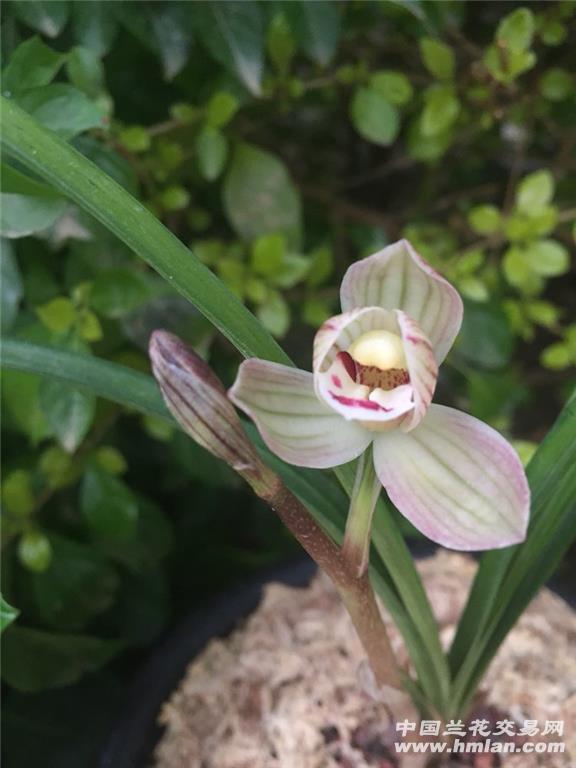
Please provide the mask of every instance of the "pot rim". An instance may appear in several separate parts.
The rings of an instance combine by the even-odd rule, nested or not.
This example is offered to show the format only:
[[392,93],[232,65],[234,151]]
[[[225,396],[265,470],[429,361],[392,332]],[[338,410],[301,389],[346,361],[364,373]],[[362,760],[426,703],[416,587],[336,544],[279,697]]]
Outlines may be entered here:
[[272,582],[303,588],[309,584],[317,569],[316,565],[307,557],[300,557],[265,569],[235,587],[220,593],[204,606],[195,609],[177,624],[151,653],[130,685],[119,714],[101,752],[99,768],[143,768],[148,765],[150,757],[163,732],[157,720],[161,707],[178,685],[188,665],[193,661],[212,639],[227,636],[234,630],[240,621],[252,613],[259,605],[266,585]]

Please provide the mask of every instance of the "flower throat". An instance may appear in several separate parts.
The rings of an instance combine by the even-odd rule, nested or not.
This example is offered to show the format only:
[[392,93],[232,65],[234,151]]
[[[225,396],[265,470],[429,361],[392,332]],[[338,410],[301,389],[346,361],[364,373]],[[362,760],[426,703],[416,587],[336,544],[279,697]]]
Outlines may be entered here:
[[348,372],[357,384],[388,391],[409,382],[409,376],[402,341],[399,336],[391,332],[383,330],[369,331],[362,335],[351,345],[346,354],[349,358],[346,365]]

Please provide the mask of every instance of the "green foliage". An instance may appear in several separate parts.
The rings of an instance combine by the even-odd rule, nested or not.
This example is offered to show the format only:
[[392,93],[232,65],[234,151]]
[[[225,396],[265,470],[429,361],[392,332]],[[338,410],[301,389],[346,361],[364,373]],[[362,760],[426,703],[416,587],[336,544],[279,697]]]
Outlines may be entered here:
[[313,0],[296,0],[285,4],[284,11],[290,21],[294,36],[304,52],[314,61],[324,67],[328,65],[334,57],[340,34],[340,13],[336,2],[330,1],[319,4]]
[[75,319],[75,310],[73,302],[68,297],[56,297],[45,304],[37,307],[36,312],[43,325],[51,331],[58,332],[64,332],[70,329]]
[[119,140],[124,147],[130,152],[137,153],[144,152],[151,148],[151,140],[148,132],[143,126],[129,126],[122,130],[119,135]]
[[554,193],[554,183],[552,174],[548,171],[544,170],[530,174],[523,179],[518,186],[516,193],[516,206],[519,211],[527,215],[532,217],[540,212],[550,203]]
[[258,319],[271,334],[278,337],[283,337],[286,333],[290,324],[290,311],[288,305],[281,295],[276,291],[270,291],[267,296],[258,307],[257,312]]
[[484,62],[493,77],[504,84],[508,84],[512,82],[519,76],[533,67],[536,62],[536,56],[530,48],[533,41],[535,26],[535,21],[533,12],[526,8],[518,8],[500,21],[495,34],[495,43],[486,50]]
[[92,618],[108,608],[112,604],[119,586],[119,579],[111,563],[96,549],[63,536],[52,534],[49,542],[53,556],[49,565],[42,575],[31,574],[30,585],[35,610],[44,623],[51,628],[69,631],[79,630]]
[[198,154],[198,166],[201,176],[208,181],[213,181],[217,179],[223,171],[228,155],[228,145],[225,137],[219,129],[208,126],[198,134],[196,145],[196,149]]
[[472,229],[477,233],[483,235],[487,235],[496,232],[500,229],[502,221],[501,213],[497,207],[493,205],[479,205],[470,210],[468,217],[468,221]]
[[138,506],[132,494],[126,485],[113,474],[104,469],[99,465],[88,469],[83,478],[81,492],[81,510],[92,533],[98,537],[123,540],[132,538],[136,533],[138,517]]
[[21,691],[29,693],[39,692],[47,688],[59,687],[73,683],[84,675],[101,667],[116,656],[123,648],[122,644],[114,640],[101,639],[85,635],[62,633],[55,634],[50,632],[18,626],[18,624],[9,628],[4,637],[4,678],[8,684]]
[[232,73],[238,76],[244,85],[254,94],[260,94],[263,68],[264,48],[264,27],[261,8],[254,0],[246,0],[242,3],[230,2],[226,0],[208,0],[197,4],[193,20],[197,23],[201,39],[217,59]]
[[267,35],[267,52],[274,66],[280,75],[284,76],[288,73],[291,62],[296,50],[296,43],[285,16],[283,13],[276,13],[272,18],[269,25]]
[[[146,344],[151,331],[159,326],[183,335],[230,381],[238,360],[212,329],[212,322],[243,352],[287,362],[279,349],[242,308],[243,303],[308,368],[312,332],[338,309],[338,284],[349,263],[404,235],[466,298],[465,324],[446,368],[446,392],[453,401],[523,441],[526,457],[549,427],[576,367],[576,329],[568,282],[573,276],[572,114],[576,106],[568,29],[575,19],[570,5],[551,2],[536,9],[467,3],[457,13],[430,10],[429,4],[283,2],[119,3],[92,2],[7,2],[3,93],[68,142],[48,151],[37,134],[27,151],[51,156],[48,172],[7,154],[2,169],[2,330],[21,351],[18,369],[2,372],[6,468],[2,482],[6,597],[21,613],[6,633],[6,681],[26,692],[69,684],[130,648],[153,641],[170,620],[174,593],[198,598],[207,582],[220,584],[288,550],[287,540],[241,492],[234,478],[198,449],[185,448],[147,378]],[[399,599],[387,581],[378,582],[403,621],[427,623],[421,598],[409,590]],[[293,472],[290,478],[314,498],[318,510],[334,490],[328,479]],[[434,650],[423,641],[415,650],[424,683],[440,691]],[[116,188],[68,154],[68,143],[120,184]],[[27,341],[42,345],[45,380],[40,380]],[[406,567],[388,541],[377,541],[389,566]],[[146,210],[155,213],[177,237],[150,223]],[[481,641],[489,646],[504,628],[504,619]],[[80,353],[83,375],[67,380]],[[118,404],[95,403],[93,391]],[[194,301],[209,323],[183,297]]]
[[160,58],[163,73],[166,80],[171,80],[182,70],[188,58],[192,42],[192,37],[187,15],[183,10],[181,4],[177,2],[169,2],[163,7],[156,5],[143,5],[137,6],[130,3],[120,3],[115,11],[121,25],[132,33],[143,45]]
[[460,109],[460,104],[458,99],[452,86],[446,85],[432,85],[427,90],[425,94],[425,106],[421,118],[421,130],[424,137],[438,136],[450,128],[459,115]]
[[544,367],[553,370],[563,370],[576,365],[576,324],[572,324],[565,329],[565,333],[562,341],[554,343],[546,348],[541,355],[541,362]]
[[46,481],[48,489],[57,489],[65,487],[73,483],[77,478],[77,471],[74,465],[74,458],[65,450],[60,446],[56,445],[52,445],[45,450],[41,455],[38,464],[38,470],[41,475]]
[[496,307],[473,303],[466,303],[465,316],[459,340],[458,352],[469,362],[477,366],[489,369],[501,369],[509,362],[513,349],[514,339],[503,311]]
[[390,70],[381,70],[372,74],[370,80],[371,87],[382,94],[390,103],[398,106],[402,106],[408,103],[413,97],[413,88],[411,82],[403,73]]
[[45,534],[37,530],[31,530],[25,532],[20,538],[18,544],[18,556],[21,563],[24,567],[33,572],[43,573],[50,566],[53,556],[51,544]]
[[3,236],[11,239],[29,236],[35,233],[44,231],[51,227],[64,213],[66,205],[63,200],[20,194],[8,194],[2,193],[2,201],[0,217],[0,231]]
[[440,80],[452,80],[455,69],[455,59],[454,54],[451,48],[441,41],[426,37],[423,37],[419,42],[420,51],[423,62],[429,72],[436,78]]
[[545,99],[554,102],[560,102],[565,100],[572,94],[575,83],[574,78],[567,70],[559,68],[552,68],[544,72],[539,81],[539,86],[540,92]]
[[107,53],[115,39],[118,31],[117,18],[112,14],[108,13],[108,7],[105,0],[91,0],[91,3],[73,3],[72,8],[72,25],[75,39],[77,43],[93,51],[95,55],[100,57]]
[[4,332],[9,331],[17,317],[19,305],[23,295],[23,287],[22,280],[17,262],[14,256],[13,249],[8,241],[1,241],[1,247],[2,251],[0,265],[0,310],[1,314],[0,325]]
[[95,278],[90,287],[88,300],[92,308],[99,314],[105,317],[120,318],[135,309],[147,300],[150,295],[147,285],[139,274],[127,269],[115,269],[102,272]]
[[[297,244],[301,236],[301,207],[299,195],[283,163],[274,155],[247,144],[240,144],[235,150],[225,180],[223,190],[225,208],[233,227],[242,238],[249,241],[261,235],[271,233],[284,233],[289,241]],[[254,216],[256,210],[258,215]]]
[[286,249],[285,238],[281,235],[274,234],[260,236],[253,244],[251,254],[251,266],[255,273],[262,275],[273,275],[280,270],[285,257]]
[[42,382],[39,393],[39,400],[40,408],[48,425],[62,447],[70,453],[76,450],[88,432],[92,424],[95,410],[95,400],[91,395],[64,387],[54,382]]
[[24,92],[29,89],[46,85],[51,82],[66,59],[65,56],[53,50],[42,42],[39,37],[32,37],[22,43],[15,51],[3,73],[3,88],[10,93]]
[[38,121],[64,138],[69,139],[88,129],[102,126],[104,122],[104,111],[81,91],[70,85],[62,83],[56,83],[28,90],[17,96],[16,101]]
[[206,105],[206,114],[205,118],[208,126],[215,129],[220,128],[228,124],[235,114],[239,107],[238,99],[232,94],[227,91],[216,91]]
[[528,49],[532,42],[534,34],[535,24],[534,16],[531,11],[525,8],[519,8],[501,20],[496,31],[496,40],[502,47],[514,53],[519,53]]
[[123,475],[127,469],[127,464],[125,459],[118,449],[113,446],[103,446],[97,450],[95,456],[97,462],[102,469],[112,475]]
[[24,517],[28,515],[33,511],[35,504],[34,494],[32,488],[32,478],[31,473],[25,470],[14,470],[5,476],[2,483],[2,502],[7,512],[12,515],[18,517]]
[[385,146],[391,144],[396,137],[399,129],[399,118],[397,110],[379,89],[362,87],[356,91],[351,105],[351,118],[359,134],[368,141]]
[[56,37],[63,29],[69,17],[69,4],[59,1],[40,0],[30,3],[23,0],[17,0],[13,3],[16,16],[25,24],[35,30],[51,38]]
[[90,99],[95,99],[104,91],[104,70],[101,62],[98,56],[90,49],[77,46],[70,51],[67,61],[67,70],[70,81]]

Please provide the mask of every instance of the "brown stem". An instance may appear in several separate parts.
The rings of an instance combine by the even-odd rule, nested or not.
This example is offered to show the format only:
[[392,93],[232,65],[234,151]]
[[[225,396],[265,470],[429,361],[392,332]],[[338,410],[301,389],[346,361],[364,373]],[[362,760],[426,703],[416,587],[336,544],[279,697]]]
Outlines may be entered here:
[[362,643],[378,686],[388,686],[402,690],[402,682],[400,673],[367,572],[360,577],[351,572],[338,547],[313,519],[302,503],[278,480],[263,496],[306,551],[333,581],[350,615],[357,633]]
[[147,130],[148,134],[153,137],[161,135],[176,129],[180,128],[184,125],[180,120],[174,119],[170,119],[165,121],[148,127]]
[[350,615],[355,628],[364,648],[377,684],[381,687],[388,686],[402,690],[403,688],[401,675],[396,660],[369,578],[369,573],[365,572],[360,578],[352,578],[348,588],[340,588],[339,592]]

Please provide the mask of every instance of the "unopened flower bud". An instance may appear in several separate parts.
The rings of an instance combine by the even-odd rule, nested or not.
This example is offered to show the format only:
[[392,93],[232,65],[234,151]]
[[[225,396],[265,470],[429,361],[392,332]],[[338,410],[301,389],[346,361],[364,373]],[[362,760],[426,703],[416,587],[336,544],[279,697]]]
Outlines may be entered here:
[[150,338],[149,351],[154,375],[159,385],[168,409],[186,432],[200,445],[244,477],[261,496],[265,493],[268,485],[276,483],[276,477],[261,461],[244,431],[234,407],[227,397],[225,388],[207,364],[175,335],[162,331],[155,331]]

